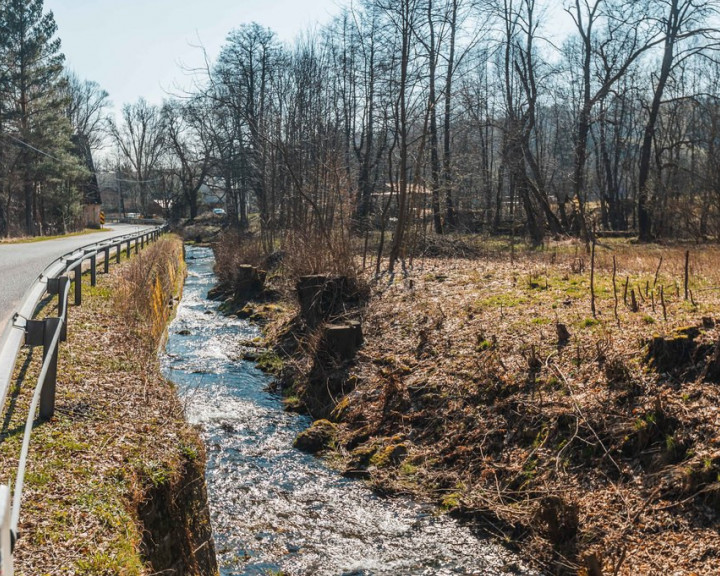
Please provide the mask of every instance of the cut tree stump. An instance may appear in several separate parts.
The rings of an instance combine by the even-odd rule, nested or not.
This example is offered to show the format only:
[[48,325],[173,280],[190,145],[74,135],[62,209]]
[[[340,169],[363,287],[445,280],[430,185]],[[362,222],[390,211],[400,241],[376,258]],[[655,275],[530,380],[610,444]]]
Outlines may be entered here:
[[561,345],[565,344],[571,339],[571,335],[565,324],[557,322],[556,324],[556,328],[558,340],[558,344]]
[[353,321],[343,324],[328,324],[324,326],[323,343],[323,347],[325,351],[341,361],[351,360],[354,357],[363,340],[361,325],[359,321]]
[[707,361],[702,376],[705,381],[716,383],[720,383],[720,340],[715,343],[714,351]]
[[308,326],[312,328],[318,326],[332,316],[342,311],[344,296],[348,282],[347,277],[339,276],[313,275],[301,277],[298,281],[296,287],[302,317]]
[[668,372],[674,369],[687,366],[692,360],[696,347],[695,339],[700,334],[700,330],[696,327],[692,326],[678,329],[668,336],[654,336],[648,343],[648,351],[645,360],[653,366],[658,372]]
[[236,271],[234,286],[234,291],[235,299],[239,301],[245,301],[257,296],[264,290],[267,272],[251,265],[240,265]]

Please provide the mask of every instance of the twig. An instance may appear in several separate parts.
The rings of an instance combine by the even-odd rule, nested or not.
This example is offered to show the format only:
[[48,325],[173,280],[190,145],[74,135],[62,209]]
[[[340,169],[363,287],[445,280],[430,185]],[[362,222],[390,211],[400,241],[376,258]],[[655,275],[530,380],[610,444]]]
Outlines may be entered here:
[[655,273],[653,285],[653,289],[654,289],[657,283],[660,269],[662,265],[663,261],[663,257],[661,256]]
[[663,311],[663,317],[666,322],[667,320],[667,313],[665,301],[664,296],[664,287],[665,286],[661,285],[660,290],[660,295],[661,303]]
[[614,569],[613,574],[613,576],[617,576],[619,573],[621,567],[624,562],[626,555],[627,551],[627,547],[623,547],[620,557],[617,562]]
[[605,454],[622,476],[623,474],[622,470],[610,453],[583,413],[579,405],[569,382],[556,363],[552,363],[551,367],[566,386],[574,408],[578,416],[583,419],[584,422],[603,450]]
[[590,279],[591,301],[591,311],[594,319],[597,317],[596,311],[595,296],[594,284],[595,262],[595,255],[596,241],[594,236],[593,236],[591,252],[591,268]]
[[627,298],[629,282],[629,276],[627,276],[626,279],[624,286],[623,298],[625,306],[627,306]]
[[619,323],[618,312],[618,299],[616,279],[616,270],[617,272],[616,263],[616,258],[613,254],[613,270],[612,279],[614,298],[614,315],[617,322]]
[[689,297],[689,260],[690,252],[688,249],[685,254],[684,282],[684,299],[687,301]]
[[637,293],[644,304],[646,300],[644,296],[643,295],[642,290],[640,285],[638,285],[638,291]]

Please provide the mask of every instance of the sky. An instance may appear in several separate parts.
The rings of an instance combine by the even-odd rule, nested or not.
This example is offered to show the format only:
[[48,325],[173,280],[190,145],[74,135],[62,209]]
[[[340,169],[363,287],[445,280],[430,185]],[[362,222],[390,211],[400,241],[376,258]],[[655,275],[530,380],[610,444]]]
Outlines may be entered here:
[[156,104],[192,85],[190,72],[182,70],[202,67],[204,60],[201,44],[213,62],[228,33],[244,23],[257,22],[274,30],[282,41],[291,42],[301,33],[313,26],[327,22],[339,11],[346,0],[45,0],[45,11],[51,10],[54,14],[68,67],[82,79],[95,81],[108,92],[116,110],[143,97],[150,103]]

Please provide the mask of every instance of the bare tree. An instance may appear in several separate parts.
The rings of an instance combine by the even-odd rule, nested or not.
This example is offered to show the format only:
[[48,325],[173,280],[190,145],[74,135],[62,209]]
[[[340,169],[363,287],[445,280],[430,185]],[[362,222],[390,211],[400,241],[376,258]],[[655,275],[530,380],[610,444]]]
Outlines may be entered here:
[[[640,156],[638,191],[638,232],[640,241],[650,241],[653,235],[651,213],[648,206],[649,198],[648,186],[650,171],[650,162],[656,125],[666,85],[674,69],[689,58],[706,51],[718,48],[718,31],[706,24],[707,18],[717,11],[716,3],[709,0],[661,0],[656,3],[656,8],[666,11],[660,18],[663,37],[663,55],[659,71],[656,78],[652,99],[644,132]],[[698,44],[691,43],[695,38],[701,38],[706,41]]]
[[130,165],[137,181],[141,208],[145,214],[150,207],[150,184],[157,182],[154,172],[158,167],[165,149],[165,143],[161,120],[160,109],[156,106],[151,105],[141,98],[136,104],[127,104],[123,107],[121,115],[121,123],[119,127],[113,119],[108,119],[108,128],[122,156]]
[[73,72],[66,72],[66,83],[67,97],[66,115],[70,120],[74,133],[84,141],[91,150],[98,150],[102,145],[102,139],[104,135],[105,112],[109,105],[109,94],[95,82],[81,79]]
[[399,2],[381,3],[377,5],[383,10],[396,34],[400,45],[400,52],[397,73],[397,94],[395,110],[395,128],[397,135],[397,145],[399,157],[397,196],[397,222],[389,256],[388,270],[392,273],[397,260],[401,257],[407,231],[409,218],[410,160],[410,149],[411,143],[409,110],[410,84],[410,76],[413,38],[419,21],[418,0],[400,0]]
[[207,178],[211,163],[212,147],[207,118],[207,108],[199,98],[188,102],[169,101],[162,108],[162,117],[165,139],[171,159],[170,169],[179,182],[182,204],[189,209],[190,219],[197,217],[200,190]]
[[574,141],[573,199],[579,230],[585,238],[589,234],[585,205],[587,195],[586,184],[586,168],[588,152],[588,140],[593,119],[592,114],[596,105],[604,99],[641,56],[662,42],[661,32],[648,17],[651,3],[644,1],[626,3],[621,0],[572,0],[565,9],[574,22],[577,33],[579,65],[581,74],[580,83],[579,105]]

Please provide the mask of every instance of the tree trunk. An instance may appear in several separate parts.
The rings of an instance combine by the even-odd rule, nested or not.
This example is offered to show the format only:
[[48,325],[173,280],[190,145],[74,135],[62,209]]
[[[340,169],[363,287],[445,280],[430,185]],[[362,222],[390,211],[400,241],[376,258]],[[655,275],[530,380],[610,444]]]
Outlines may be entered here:
[[34,215],[34,183],[29,172],[29,159],[27,159],[23,185],[25,210],[25,229],[28,236],[35,236],[36,230]]
[[436,234],[443,234],[442,216],[440,206],[440,162],[438,146],[439,146],[437,119],[436,76],[437,56],[436,52],[434,23],[432,14],[433,0],[428,0],[428,21],[430,34],[429,55],[429,93],[428,102],[430,126],[431,180],[431,206],[433,217],[434,230]]
[[674,48],[680,24],[678,20],[679,16],[678,7],[679,0],[671,0],[670,11],[668,18],[663,60],[648,118],[644,131],[643,140],[640,156],[638,190],[638,233],[640,242],[647,242],[653,240],[652,219],[649,206],[649,192],[648,188],[652,147],[656,124],[662,100],[664,90],[673,66]]
[[452,82],[454,73],[455,59],[455,48],[457,29],[458,0],[452,0],[452,8],[450,26],[450,43],[448,61],[448,67],[445,86],[445,105],[444,128],[443,141],[444,139],[443,170],[443,185],[445,190],[446,220],[448,227],[453,228],[457,227],[457,216],[452,196],[451,135],[451,114]]
[[408,163],[409,147],[406,94],[409,63],[410,44],[412,32],[412,9],[410,0],[402,0],[401,12],[402,24],[401,33],[402,37],[400,81],[398,101],[399,111],[398,127],[399,137],[400,170],[398,186],[398,210],[396,230],[390,252],[388,272],[393,273],[395,264],[401,255],[407,225],[408,197]]

